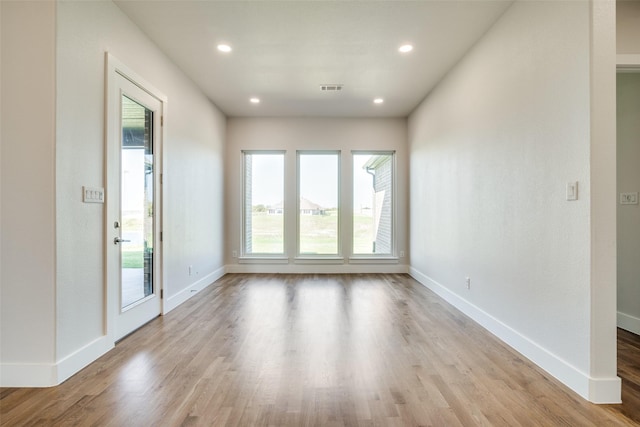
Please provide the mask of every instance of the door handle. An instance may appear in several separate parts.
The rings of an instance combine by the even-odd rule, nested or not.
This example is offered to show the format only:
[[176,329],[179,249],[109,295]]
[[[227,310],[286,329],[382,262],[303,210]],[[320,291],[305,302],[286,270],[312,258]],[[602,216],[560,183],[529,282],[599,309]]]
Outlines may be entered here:
[[115,237],[114,240],[114,244],[116,244],[124,242],[130,242],[130,240],[121,239],[120,237]]

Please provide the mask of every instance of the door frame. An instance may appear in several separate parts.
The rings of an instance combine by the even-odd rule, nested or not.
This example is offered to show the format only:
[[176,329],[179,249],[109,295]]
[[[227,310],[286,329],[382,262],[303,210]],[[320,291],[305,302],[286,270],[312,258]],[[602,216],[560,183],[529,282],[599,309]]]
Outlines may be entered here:
[[111,112],[119,110],[120,96],[114,96],[117,81],[121,76],[160,101],[162,110],[160,132],[154,143],[154,162],[156,169],[154,181],[156,202],[154,224],[154,235],[158,236],[157,247],[154,251],[154,278],[155,288],[160,299],[160,315],[164,314],[163,284],[165,275],[163,257],[163,241],[162,236],[164,212],[164,198],[163,177],[164,173],[163,150],[163,145],[166,133],[163,121],[167,113],[167,97],[142,77],[108,52],[105,52],[105,147],[104,179],[105,185],[104,227],[103,241],[104,245],[104,332],[112,343],[116,342],[116,330],[115,326],[120,310],[120,279],[113,276],[113,271],[119,271],[115,265],[121,261],[110,257],[107,248],[113,239],[113,224],[110,216],[114,203],[110,201],[110,194],[118,194],[119,189],[110,189],[109,167],[120,161],[112,155],[115,150],[110,150],[110,145],[114,139],[121,136],[114,129],[120,129],[120,116]]

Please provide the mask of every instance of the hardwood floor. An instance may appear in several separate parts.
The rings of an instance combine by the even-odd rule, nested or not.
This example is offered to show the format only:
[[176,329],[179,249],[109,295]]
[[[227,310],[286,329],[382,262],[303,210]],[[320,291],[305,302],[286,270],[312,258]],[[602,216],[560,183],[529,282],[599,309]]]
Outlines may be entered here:
[[217,425],[428,426],[625,426],[640,425],[640,339],[621,330],[619,334],[620,360],[624,404],[596,406],[585,401],[526,360],[407,275],[234,275],[226,276],[167,315],[153,321],[118,344],[116,348],[58,387],[43,389],[2,389],[0,393],[0,425],[53,425],[168,426]]
[[640,426],[640,336],[618,328],[618,374],[621,379],[623,384],[622,391],[622,397],[624,404],[617,408],[620,413],[635,421]]

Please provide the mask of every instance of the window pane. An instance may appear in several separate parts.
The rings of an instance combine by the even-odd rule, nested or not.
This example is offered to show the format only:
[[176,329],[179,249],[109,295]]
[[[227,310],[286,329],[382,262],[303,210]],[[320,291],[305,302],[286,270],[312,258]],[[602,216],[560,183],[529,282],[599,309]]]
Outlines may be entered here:
[[126,307],[152,294],[153,290],[154,191],[153,187],[154,177],[153,129],[153,111],[122,94],[121,101],[122,114],[121,179],[121,236],[123,240],[120,245],[121,253],[122,280],[121,309]]
[[244,201],[244,254],[284,254],[284,154],[276,153],[263,154],[251,153],[244,153],[244,174],[245,178]]
[[339,253],[338,247],[339,183],[339,152],[329,154],[299,154],[299,253],[307,255],[335,255]]
[[393,196],[393,154],[353,154],[353,181],[354,185],[353,194],[353,254],[381,254],[388,255],[392,254]]

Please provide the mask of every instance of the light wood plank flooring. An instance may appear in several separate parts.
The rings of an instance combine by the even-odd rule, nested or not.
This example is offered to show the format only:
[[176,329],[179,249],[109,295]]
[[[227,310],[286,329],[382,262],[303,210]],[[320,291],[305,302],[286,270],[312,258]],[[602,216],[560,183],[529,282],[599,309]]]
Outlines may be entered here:
[[119,343],[116,348],[58,387],[43,389],[1,389],[0,394],[0,424],[10,426],[50,425],[169,426],[226,425],[355,426],[640,426],[640,343],[635,336],[620,331],[619,340],[625,404],[599,406],[588,403],[523,358],[407,275],[228,275],[164,317],[156,319]]

